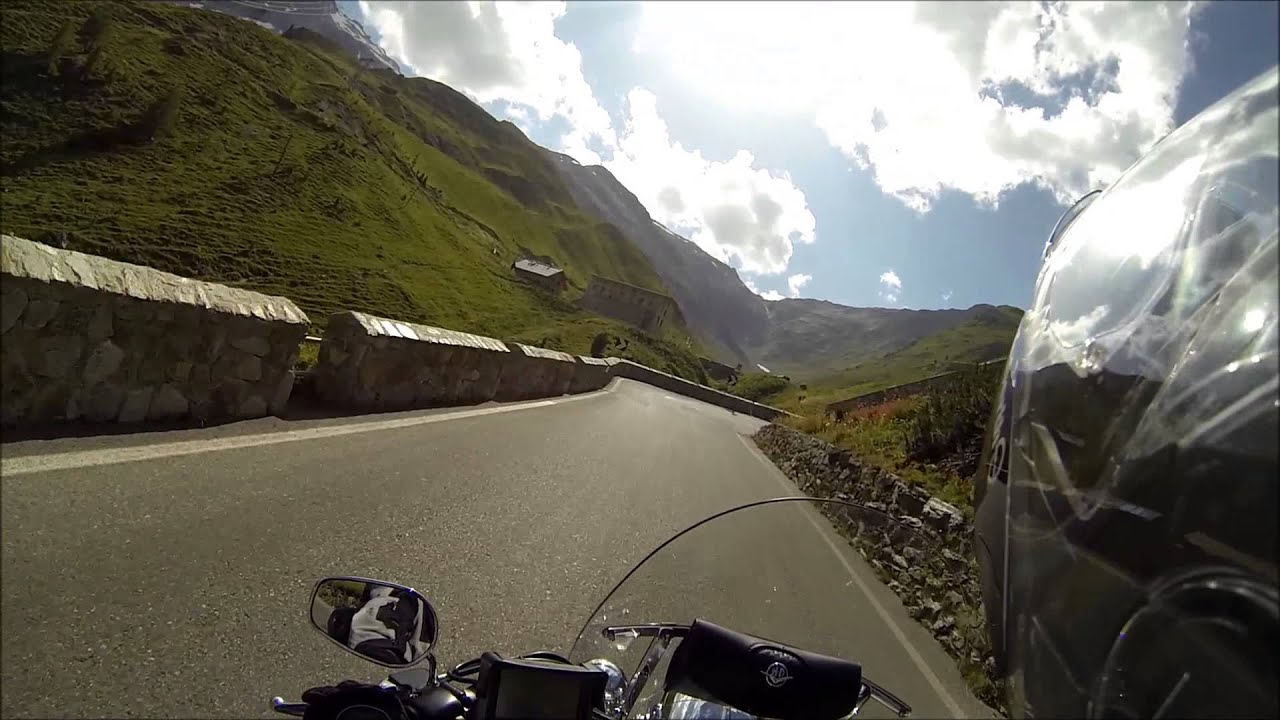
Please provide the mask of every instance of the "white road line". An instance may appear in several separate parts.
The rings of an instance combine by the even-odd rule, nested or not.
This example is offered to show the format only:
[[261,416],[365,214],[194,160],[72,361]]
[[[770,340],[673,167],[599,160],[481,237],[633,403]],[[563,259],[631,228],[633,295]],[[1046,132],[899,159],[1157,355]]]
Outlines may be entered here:
[[440,414],[338,425],[233,437],[180,441],[139,446],[88,450],[0,459],[0,477],[6,478],[34,473],[134,462],[202,453],[328,438],[354,434],[398,429],[454,420],[553,406],[590,398],[613,391],[617,385],[615,381],[601,391],[520,404],[464,410]]
[[[853,568],[845,556],[818,523],[807,512],[803,514],[830,549],[865,596],[872,606],[951,713],[953,718],[963,718],[964,714],[960,707],[948,692],[941,681],[908,640],[904,632],[875,597],[866,583]],[[744,435],[738,435],[739,439],[748,450],[767,467],[789,495],[797,492],[797,487]]]

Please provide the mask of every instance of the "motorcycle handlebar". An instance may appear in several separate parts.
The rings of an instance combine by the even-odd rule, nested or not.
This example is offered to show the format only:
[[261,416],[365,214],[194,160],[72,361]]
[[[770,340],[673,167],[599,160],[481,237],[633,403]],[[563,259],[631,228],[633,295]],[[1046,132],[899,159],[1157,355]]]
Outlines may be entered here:
[[[897,697],[880,686],[863,678],[863,685],[858,704],[859,709],[869,699],[874,699],[900,717],[908,717],[911,711],[911,707]],[[274,712],[297,717],[304,717],[308,704],[303,702],[295,703],[286,702],[282,697],[272,697],[271,708]],[[419,716],[435,717],[434,712],[423,713],[424,708],[419,706],[423,701],[409,702],[406,707],[416,711]],[[422,699],[422,694],[417,697]]]
[[277,696],[272,698],[271,703],[271,709],[276,712],[283,714],[299,717],[303,716],[307,708],[307,703],[290,703],[285,701],[282,697]]

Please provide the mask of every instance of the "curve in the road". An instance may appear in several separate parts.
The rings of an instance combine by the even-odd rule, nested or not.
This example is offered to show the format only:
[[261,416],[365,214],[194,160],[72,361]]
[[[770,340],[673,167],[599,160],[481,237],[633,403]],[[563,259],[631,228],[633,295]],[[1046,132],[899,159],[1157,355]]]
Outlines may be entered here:
[[[509,655],[546,647],[564,652],[588,613],[631,565],[674,532],[729,506],[779,495],[789,482],[744,441],[762,422],[624,380],[607,391],[520,406],[277,424],[269,434],[221,428],[176,432],[177,444],[143,436],[6,444],[0,473],[0,576],[4,717],[269,716],[265,703],[272,694],[296,698],[304,688],[345,678],[380,679],[377,668],[337,652],[309,629],[306,604],[314,579],[327,574],[372,575],[411,584],[429,594],[441,614],[441,663],[454,663],[488,649]],[[868,602],[841,622],[857,618],[865,672],[913,703],[919,716],[990,715],[971,697],[947,655],[850,549],[843,557],[944,688],[939,693]],[[778,575],[800,578],[834,572],[826,552],[794,559]],[[760,572],[745,557],[742,572]]]

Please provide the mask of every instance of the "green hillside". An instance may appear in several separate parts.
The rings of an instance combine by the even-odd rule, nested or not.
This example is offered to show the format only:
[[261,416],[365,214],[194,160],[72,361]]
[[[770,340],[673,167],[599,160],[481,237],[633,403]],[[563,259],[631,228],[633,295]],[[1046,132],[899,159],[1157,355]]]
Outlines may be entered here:
[[[586,322],[669,360],[661,369],[702,380],[694,355],[699,349],[681,326],[662,339],[643,338],[636,330],[576,309],[572,303],[594,273],[665,292],[649,260],[615,228],[582,214],[543,152],[510,123],[499,122],[460,93],[430,80],[364,69],[319,35],[301,30],[281,36],[249,22],[217,13],[152,2],[55,2],[51,0],[6,0],[0,7],[3,71],[0,228],[10,233],[186,275],[291,297],[320,325],[330,312],[346,308],[505,338],[533,332],[562,339],[567,350],[586,353],[591,339],[572,329]],[[572,288],[554,298],[513,279],[509,265],[525,254],[549,257],[565,269]],[[84,32],[91,12],[109,11],[103,33]],[[50,58],[59,37],[68,41],[60,58]]]
[[801,414],[819,413],[830,402],[917,380],[1007,355],[1023,311],[1009,306],[986,306],[964,323],[925,337],[898,351],[861,363],[850,368],[804,381],[796,380],[764,397],[760,401]]

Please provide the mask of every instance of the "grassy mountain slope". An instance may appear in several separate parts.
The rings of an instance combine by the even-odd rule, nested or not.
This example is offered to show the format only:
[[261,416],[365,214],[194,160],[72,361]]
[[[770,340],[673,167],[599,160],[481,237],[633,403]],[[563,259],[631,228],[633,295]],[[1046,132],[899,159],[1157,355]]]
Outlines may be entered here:
[[[320,324],[333,310],[352,309],[507,338],[532,330],[551,335],[561,332],[571,351],[586,352],[590,341],[564,329],[588,323],[621,338],[639,338],[638,331],[578,310],[570,302],[595,273],[665,292],[649,260],[616,229],[580,211],[542,151],[510,123],[498,122],[464,96],[431,80],[362,69],[332,42],[305,30],[284,36],[228,15],[152,2],[53,2],[49,0],[8,0],[0,7],[4,94],[0,102],[3,231],[42,240],[60,231],[74,249],[293,298]],[[100,66],[84,76],[89,54],[83,40],[76,40],[51,74],[48,50],[65,21],[79,26],[98,6],[109,6],[112,26]],[[548,256],[565,268],[572,288],[564,297],[551,297],[513,279],[509,264],[524,254]],[[144,142],[130,137],[130,129],[174,87],[184,92],[174,129],[168,136]],[[674,360],[662,369],[696,379],[701,376],[687,332],[676,326],[662,342],[644,338],[635,347],[653,345]]]
[[732,365],[741,362],[750,366],[751,361],[741,346],[759,341],[766,332],[768,317],[764,301],[748,289],[733,268],[708,254],[691,241],[669,230],[654,220],[639,199],[603,166],[583,166],[569,156],[547,150],[548,155],[580,207],[599,218],[618,227],[646,254],[680,306],[689,326],[716,359]]
[[[771,371],[806,380],[816,380],[866,365],[884,365],[887,358],[933,335],[950,331],[970,323],[994,323],[1012,330],[1021,314],[1020,309],[1004,306],[976,305],[967,309],[923,310],[848,307],[825,301],[806,299],[786,299],[767,303],[770,315],[768,337],[748,350]],[[969,335],[945,336],[937,342],[938,360],[949,354],[963,354],[971,341],[980,345],[988,341],[980,331],[970,331]],[[902,372],[915,373],[914,367],[907,367]],[[931,353],[928,345],[920,352]]]
[[803,380],[795,379],[785,387],[775,389],[761,401],[801,414],[820,413],[827,403],[928,377],[969,365],[1001,357],[1007,354],[1022,315],[1022,310],[1008,306],[979,305],[967,311],[969,318],[962,323],[926,336],[897,351],[859,363],[847,369]]

